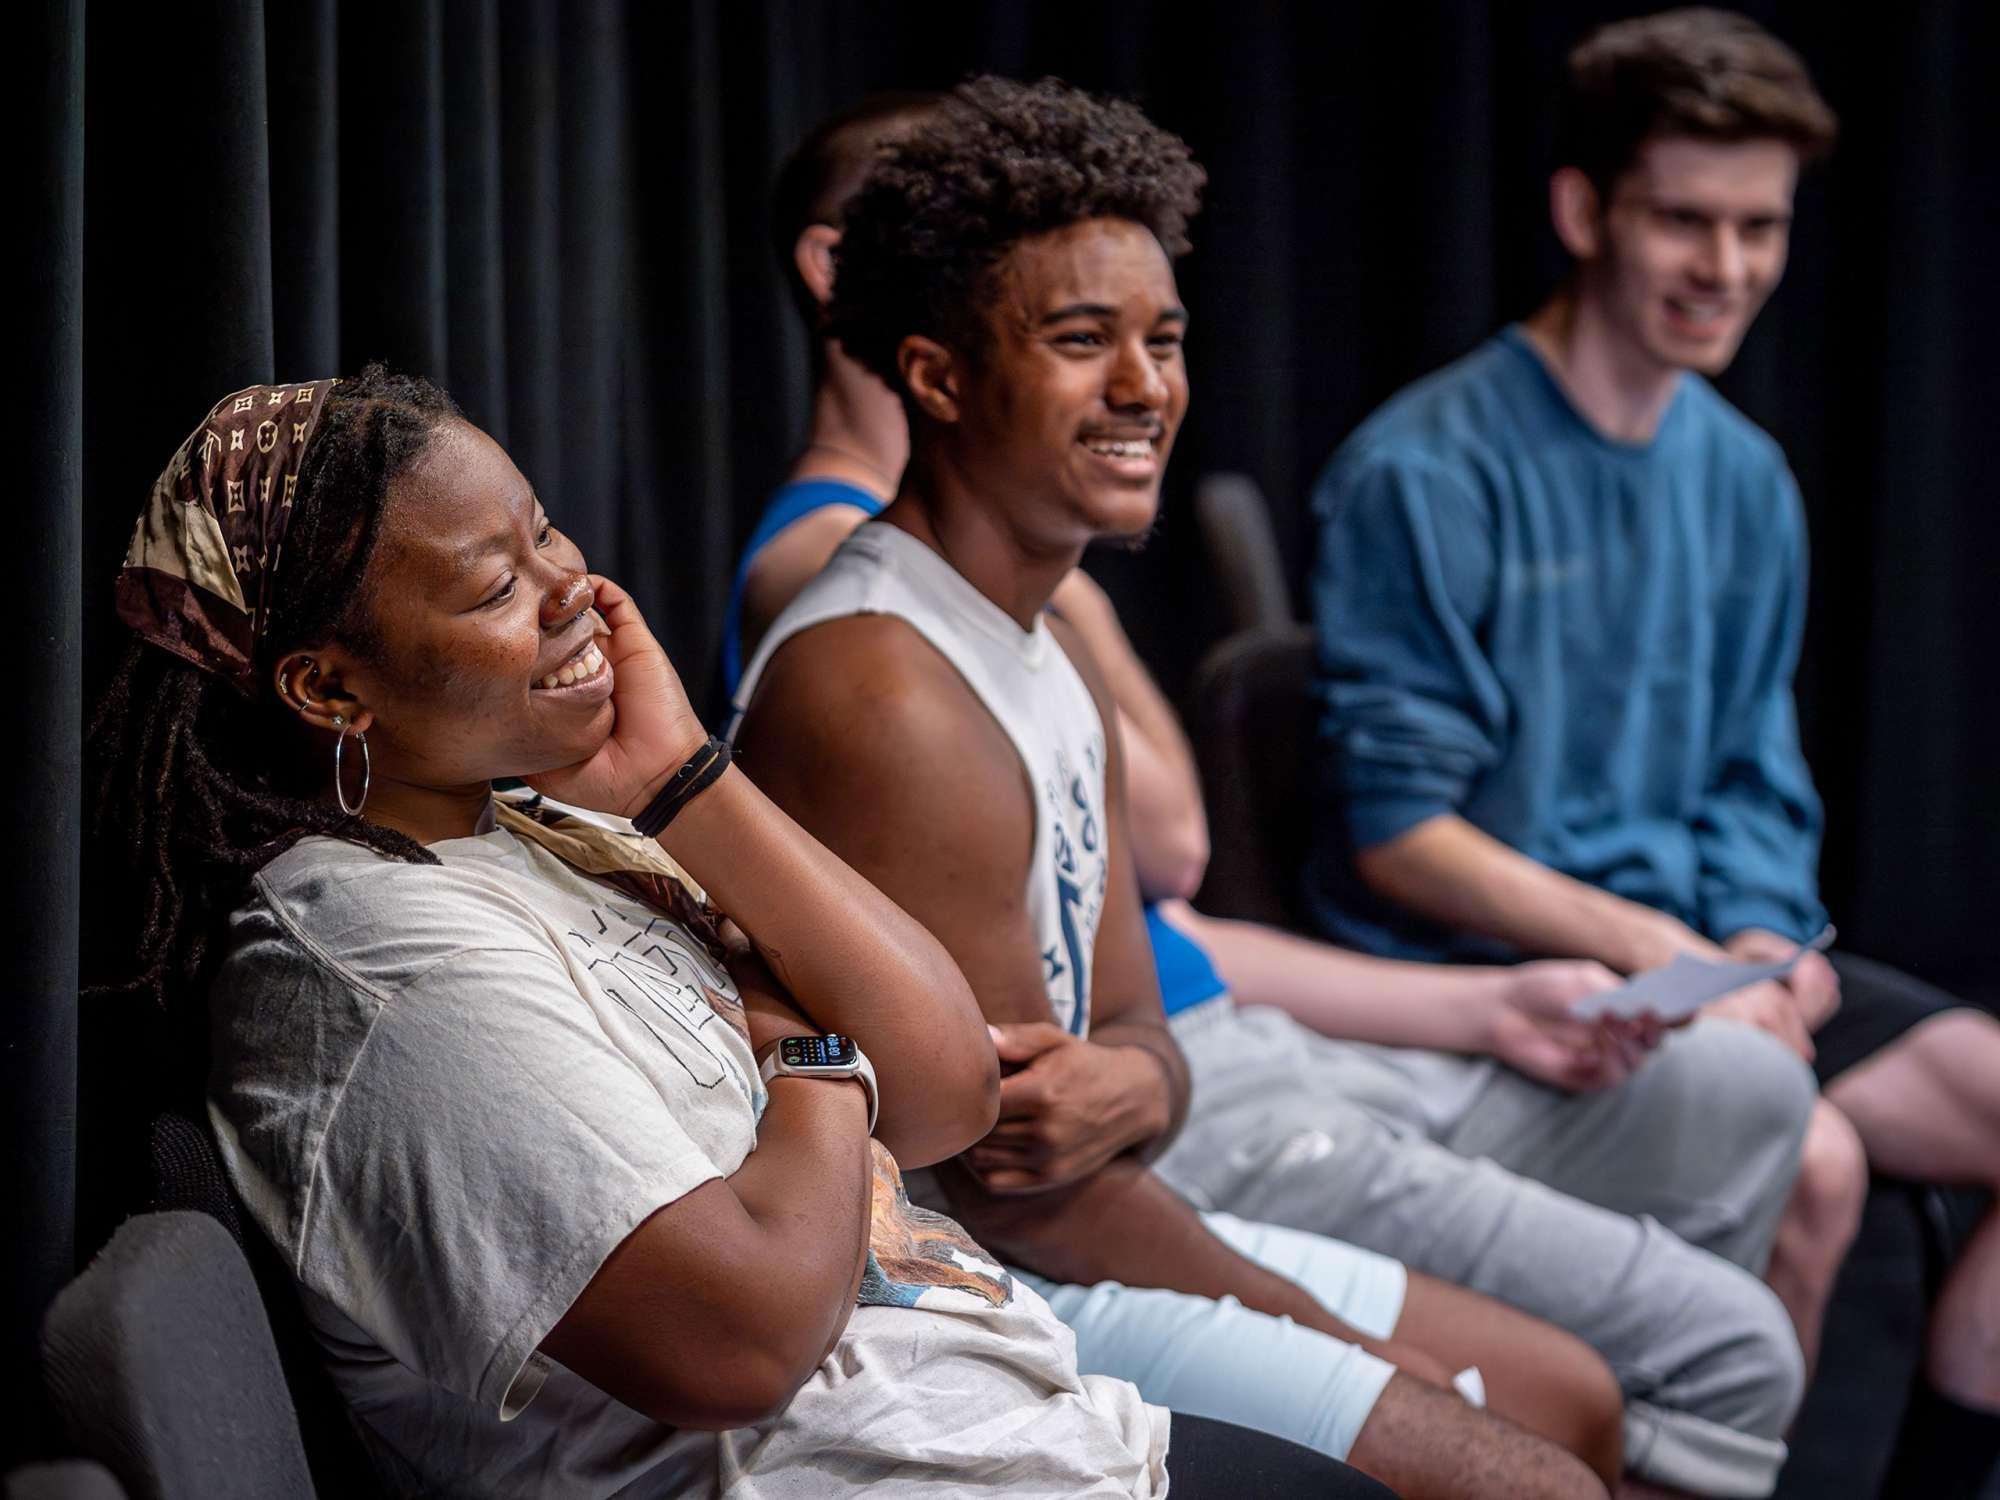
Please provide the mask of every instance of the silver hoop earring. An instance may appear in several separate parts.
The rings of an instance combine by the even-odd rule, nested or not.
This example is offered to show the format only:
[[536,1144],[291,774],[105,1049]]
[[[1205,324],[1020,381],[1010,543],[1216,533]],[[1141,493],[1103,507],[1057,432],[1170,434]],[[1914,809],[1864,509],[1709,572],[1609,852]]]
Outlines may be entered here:
[[354,805],[350,806],[345,794],[342,774],[344,746],[350,732],[343,716],[335,715],[334,722],[341,732],[335,748],[334,761],[336,797],[343,812],[350,817],[359,817],[369,794],[372,771],[371,759],[364,732],[354,732],[354,737],[360,746],[362,755],[363,777],[359,798]]

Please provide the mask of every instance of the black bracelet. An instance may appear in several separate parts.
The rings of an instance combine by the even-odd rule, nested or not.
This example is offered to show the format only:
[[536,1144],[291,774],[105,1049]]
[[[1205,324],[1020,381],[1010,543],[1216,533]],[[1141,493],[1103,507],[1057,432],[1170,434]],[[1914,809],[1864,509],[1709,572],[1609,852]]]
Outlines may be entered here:
[[730,751],[727,742],[712,736],[669,777],[663,787],[641,812],[632,819],[635,830],[647,837],[655,837],[668,826],[681,809],[699,793],[719,779],[730,763]]

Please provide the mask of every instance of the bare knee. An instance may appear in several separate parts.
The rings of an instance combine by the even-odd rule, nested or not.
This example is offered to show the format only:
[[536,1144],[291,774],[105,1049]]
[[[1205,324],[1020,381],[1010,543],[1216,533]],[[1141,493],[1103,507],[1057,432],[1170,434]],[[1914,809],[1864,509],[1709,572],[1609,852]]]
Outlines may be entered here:
[[1813,1108],[1802,1147],[1799,1168],[1786,1216],[1793,1228],[1794,1249],[1801,1248],[1795,1241],[1802,1240],[1831,1265],[1837,1266],[1858,1227],[1868,1184],[1868,1165],[1864,1146],[1854,1126],[1836,1107],[1822,1099]]
[[[1926,1058],[1932,1077],[1945,1083],[1942,1091],[1953,1095],[1957,1114],[1970,1138],[1971,1170],[1961,1177],[2000,1193],[2000,1110],[1994,1109],[1990,1081],[2000,1073],[2000,1020],[1982,1011],[1962,1007],[1940,1014],[1911,1034],[1911,1040],[1933,1056]],[[1956,1174],[1941,1171],[1936,1178],[1948,1181]]]
[[1505,1364],[1495,1369],[1482,1363],[1491,1412],[1556,1443],[1584,1461],[1608,1485],[1616,1483],[1623,1466],[1624,1396],[1606,1360],[1581,1339],[1557,1326],[1514,1313]]
[[1575,1453],[1610,1483],[1622,1469],[1624,1397],[1608,1364],[1589,1344],[1565,1329],[1513,1307],[1413,1272],[1397,1332],[1397,1348],[1416,1346],[1454,1367],[1477,1365],[1483,1375],[1491,1412]]
[[1862,1133],[1873,1168],[1889,1175],[1921,1181],[1979,1184],[2000,1188],[2000,1109],[1990,1083],[2000,1068],[2000,1022],[1981,1012],[1958,1007],[1934,1015],[1847,1070],[1828,1085],[1828,1096]]
[[1473,1500],[1500,1494],[1531,1500],[1605,1500],[1607,1487],[1581,1460],[1554,1443],[1532,1435],[1491,1414],[1467,1406],[1456,1396],[1400,1374],[1391,1377],[1350,1451],[1347,1462],[1389,1485],[1407,1500]]
[[1615,1486],[1624,1467],[1623,1451],[1625,1406],[1623,1393],[1606,1360],[1582,1341],[1566,1335],[1553,1374],[1562,1411],[1570,1415],[1571,1436],[1563,1445],[1586,1462],[1607,1486]]

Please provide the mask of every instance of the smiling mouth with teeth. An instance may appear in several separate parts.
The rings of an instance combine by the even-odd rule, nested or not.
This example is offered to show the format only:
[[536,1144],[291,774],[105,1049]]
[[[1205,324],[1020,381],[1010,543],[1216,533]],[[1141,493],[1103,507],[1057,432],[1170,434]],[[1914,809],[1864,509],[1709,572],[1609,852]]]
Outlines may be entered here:
[[552,689],[587,681],[608,669],[608,663],[594,638],[557,670],[543,677],[537,685],[537,689]]
[[1692,322],[1709,322],[1720,321],[1729,310],[1726,304],[1691,299],[1668,297],[1668,305],[1680,317]]
[[1151,440],[1143,439],[1129,440],[1086,440],[1085,446],[1095,453],[1114,458],[1140,458],[1151,457],[1155,450]]

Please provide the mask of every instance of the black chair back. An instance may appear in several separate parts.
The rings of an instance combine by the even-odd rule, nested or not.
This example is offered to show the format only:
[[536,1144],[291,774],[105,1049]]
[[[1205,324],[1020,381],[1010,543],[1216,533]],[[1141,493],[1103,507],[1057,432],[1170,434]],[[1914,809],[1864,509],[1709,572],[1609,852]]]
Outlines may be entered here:
[[137,1216],[120,1226],[102,1252],[51,1304],[43,1328],[44,1371],[53,1404],[81,1452],[108,1468],[134,1500],[261,1500],[268,1496],[310,1497],[315,1493],[298,1426],[258,1289],[240,1249],[220,1223],[204,1213],[183,1211]]
[[191,1211],[208,1214],[224,1227],[238,1246],[248,1251],[249,1244],[234,1195],[206,1127],[188,1116],[173,1112],[157,1115],[150,1125],[148,1147],[149,1179],[149,1212]]
[[5,1487],[6,1500],[127,1500],[126,1492],[109,1471],[93,1460],[67,1459],[21,1466],[7,1475]]
[[1296,887],[1312,833],[1313,643],[1306,626],[1287,624],[1241,631],[1215,646],[1197,669],[1188,700],[1188,728],[1199,760],[1210,827],[1211,857],[1196,905],[1210,915],[1245,919],[1293,929],[1303,926]]
[[214,1218],[236,1241],[259,1289],[314,1479],[323,1493],[347,1496],[382,1492],[384,1467],[408,1480],[394,1457],[368,1444],[322,1363],[289,1271],[262,1233],[247,1225],[206,1124],[172,1111],[156,1117],[149,1132],[150,1210],[191,1210]]
[[1268,504],[1259,486],[1250,477],[1232,472],[1204,475],[1196,485],[1195,511],[1230,631],[1284,628],[1295,619],[1285,572]]

